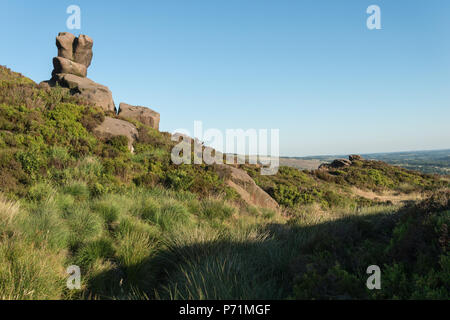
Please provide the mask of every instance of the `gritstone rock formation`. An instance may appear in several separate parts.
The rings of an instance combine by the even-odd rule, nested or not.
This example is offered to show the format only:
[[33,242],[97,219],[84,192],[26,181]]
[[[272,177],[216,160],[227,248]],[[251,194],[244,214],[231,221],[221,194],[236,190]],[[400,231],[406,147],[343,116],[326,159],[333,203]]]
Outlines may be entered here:
[[132,106],[125,103],[120,103],[118,114],[123,118],[136,120],[140,122],[157,130],[159,130],[160,114],[146,107],[136,106]]
[[79,95],[106,111],[110,111],[115,112],[115,105],[110,90],[105,86],[99,84],[87,78],[87,70],[91,63],[93,55],[93,40],[89,37],[85,35],[81,35],[77,38],[73,34],[66,32],[58,33],[56,40],[56,45],[58,49],[58,57],[53,58],[53,63],[54,69],[52,73],[52,79],[46,82],[49,86],[54,86],[58,84],[63,87],[70,89],[73,95]]
[[137,128],[132,124],[126,121],[109,117],[105,117],[104,122],[96,128],[95,127],[94,132],[99,138],[108,139],[115,136],[123,136],[127,137],[128,141],[128,149],[133,153],[134,151],[133,144],[139,136]]
[[227,185],[236,191],[246,203],[254,206],[276,210],[278,210],[279,206],[277,202],[268,194],[256,184],[254,180],[243,170],[226,164],[218,165],[219,171],[219,175],[225,178]]
[[362,156],[358,155],[351,155],[350,154],[349,159],[351,162],[358,161],[362,161],[364,160]]
[[336,169],[350,166],[356,161],[363,161],[364,159],[359,155],[349,155],[349,160],[345,159],[337,159],[335,160],[331,163],[324,163],[319,166],[319,169],[322,170]]
[[[56,45],[58,49],[58,56],[53,59],[53,64],[54,68],[51,80],[40,83],[42,87],[58,85],[69,90],[72,95],[79,95],[89,102],[100,107],[104,110],[113,112],[115,116],[115,106],[111,92],[107,87],[97,83],[86,77],[88,69],[91,63],[93,56],[93,40],[89,37],[85,35],[81,35],[77,38],[73,34],[66,32],[58,33],[56,40]],[[138,137],[138,131],[135,125],[126,120],[136,120],[159,131],[160,114],[146,107],[132,106],[125,103],[121,103],[119,112],[124,121],[113,117],[106,117],[103,123],[94,129],[94,133],[101,139],[108,139],[115,136],[123,136],[127,137],[129,150],[133,153],[133,144]]]

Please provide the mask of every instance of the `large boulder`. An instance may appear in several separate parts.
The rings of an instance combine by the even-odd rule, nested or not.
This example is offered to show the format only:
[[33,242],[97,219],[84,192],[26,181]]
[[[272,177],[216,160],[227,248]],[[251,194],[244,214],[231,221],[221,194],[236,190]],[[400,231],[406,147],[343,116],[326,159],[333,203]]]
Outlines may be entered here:
[[320,170],[324,170],[337,169],[347,167],[351,165],[353,163],[349,160],[345,159],[337,159],[330,163],[325,163],[321,164],[318,168]]
[[335,159],[330,165],[331,168],[340,168],[350,166],[352,164],[350,160],[344,159]]
[[72,34],[68,32],[62,32],[60,33],[59,33],[56,39],[56,45],[58,49],[58,57],[60,57],[71,60],[73,59],[73,44],[76,37]]
[[81,77],[86,77],[87,75],[87,70],[86,66],[83,65],[72,61],[68,59],[60,57],[56,57],[53,59],[54,73],[55,74],[62,74],[60,73],[68,74],[72,74]]
[[73,45],[74,52],[73,57],[74,61],[85,66],[87,69],[90,65],[92,60],[93,54],[92,47],[93,49],[93,40],[89,37],[85,35],[81,35],[77,38],[75,38]]
[[132,124],[126,121],[120,119],[116,119],[111,117],[105,117],[105,119],[102,124],[101,124],[93,130],[97,137],[104,139],[108,139],[112,137],[119,136],[123,136],[127,137],[128,141],[128,148],[130,152],[134,152],[133,144],[138,138],[139,134],[137,128]]
[[107,87],[97,83],[87,78],[83,78],[72,74],[55,74],[53,80],[60,84],[62,86],[70,89],[73,95],[78,95],[84,98],[93,104],[98,106],[107,111],[111,111],[115,113],[115,105],[113,100],[111,91]]
[[118,115],[124,118],[136,120],[140,122],[157,130],[159,130],[160,114],[146,107],[129,105],[125,103],[120,103],[119,108]]
[[219,174],[224,178],[228,186],[234,189],[241,197],[246,203],[253,206],[275,210],[279,210],[279,205],[271,196],[258,186],[255,182],[244,170],[228,165],[223,164],[218,166],[219,170]]

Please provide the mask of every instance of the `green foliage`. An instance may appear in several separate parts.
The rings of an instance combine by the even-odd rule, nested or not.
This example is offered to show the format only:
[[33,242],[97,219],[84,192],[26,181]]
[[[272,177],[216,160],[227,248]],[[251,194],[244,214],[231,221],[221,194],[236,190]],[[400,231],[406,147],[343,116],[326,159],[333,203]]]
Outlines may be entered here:
[[[439,188],[448,189],[448,180],[420,174],[374,161],[360,161],[339,170],[302,171],[282,166],[275,176],[260,176],[257,166],[243,166],[256,182],[283,206],[284,216],[277,211],[249,207],[244,204],[235,190],[228,187],[217,167],[202,165],[173,165],[169,154],[174,144],[169,134],[159,132],[136,122],[139,132],[134,155],[128,151],[128,141],[124,136],[105,140],[97,139],[91,132],[105,117],[104,112],[71,95],[69,91],[60,87],[42,89],[30,80],[0,66],[0,193],[0,299],[148,298],[223,299],[281,299],[285,298],[318,299],[448,299],[450,266],[448,229],[450,212],[448,192],[436,193]],[[374,203],[351,193],[353,187],[375,191],[433,192],[433,196],[415,206],[405,208],[381,206],[366,208]],[[65,290],[66,267],[75,263],[83,267],[82,289],[75,293]],[[381,265],[383,291],[370,292],[365,289],[366,267],[373,264]]]
[[117,136],[110,138],[107,142],[107,144],[111,145],[114,148],[121,152],[127,152],[128,148],[128,138],[125,136]]

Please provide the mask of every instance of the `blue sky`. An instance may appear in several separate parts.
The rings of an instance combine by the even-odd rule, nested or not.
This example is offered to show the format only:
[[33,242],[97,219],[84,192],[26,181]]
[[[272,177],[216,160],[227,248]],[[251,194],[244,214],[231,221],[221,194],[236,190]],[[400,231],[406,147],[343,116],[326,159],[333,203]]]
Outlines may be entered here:
[[[122,102],[150,107],[161,113],[161,130],[168,131],[183,127],[193,132],[193,120],[201,120],[205,128],[280,129],[280,154],[292,156],[400,151],[450,148],[450,0],[417,1],[397,0],[305,0],[285,1],[242,0],[88,1],[50,1],[0,0],[0,63],[28,76],[37,82],[49,79],[52,68],[52,59],[56,54],[55,38],[58,32],[66,31],[67,7],[73,4],[81,7],[81,30],[74,30],[75,34],[86,34],[94,38],[94,58],[87,77],[110,87],[117,105]],[[368,30],[366,26],[366,8],[372,4],[380,5],[382,30]]]

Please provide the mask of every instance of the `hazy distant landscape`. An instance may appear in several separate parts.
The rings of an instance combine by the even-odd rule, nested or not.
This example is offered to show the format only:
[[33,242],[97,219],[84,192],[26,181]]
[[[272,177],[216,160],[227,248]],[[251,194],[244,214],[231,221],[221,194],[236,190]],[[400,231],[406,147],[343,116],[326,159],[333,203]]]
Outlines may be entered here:
[[[425,173],[446,175],[450,174],[450,149],[444,150],[420,151],[385,153],[362,154],[365,159],[372,160],[376,160],[381,161],[408,169],[419,171]],[[279,160],[281,165],[293,167],[303,170],[304,169],[310,170],[317,169],[320,164],[330,162],[337,158],[347,158],[349,155],[330,155],[328,156],[293,157],[283,157]]]

